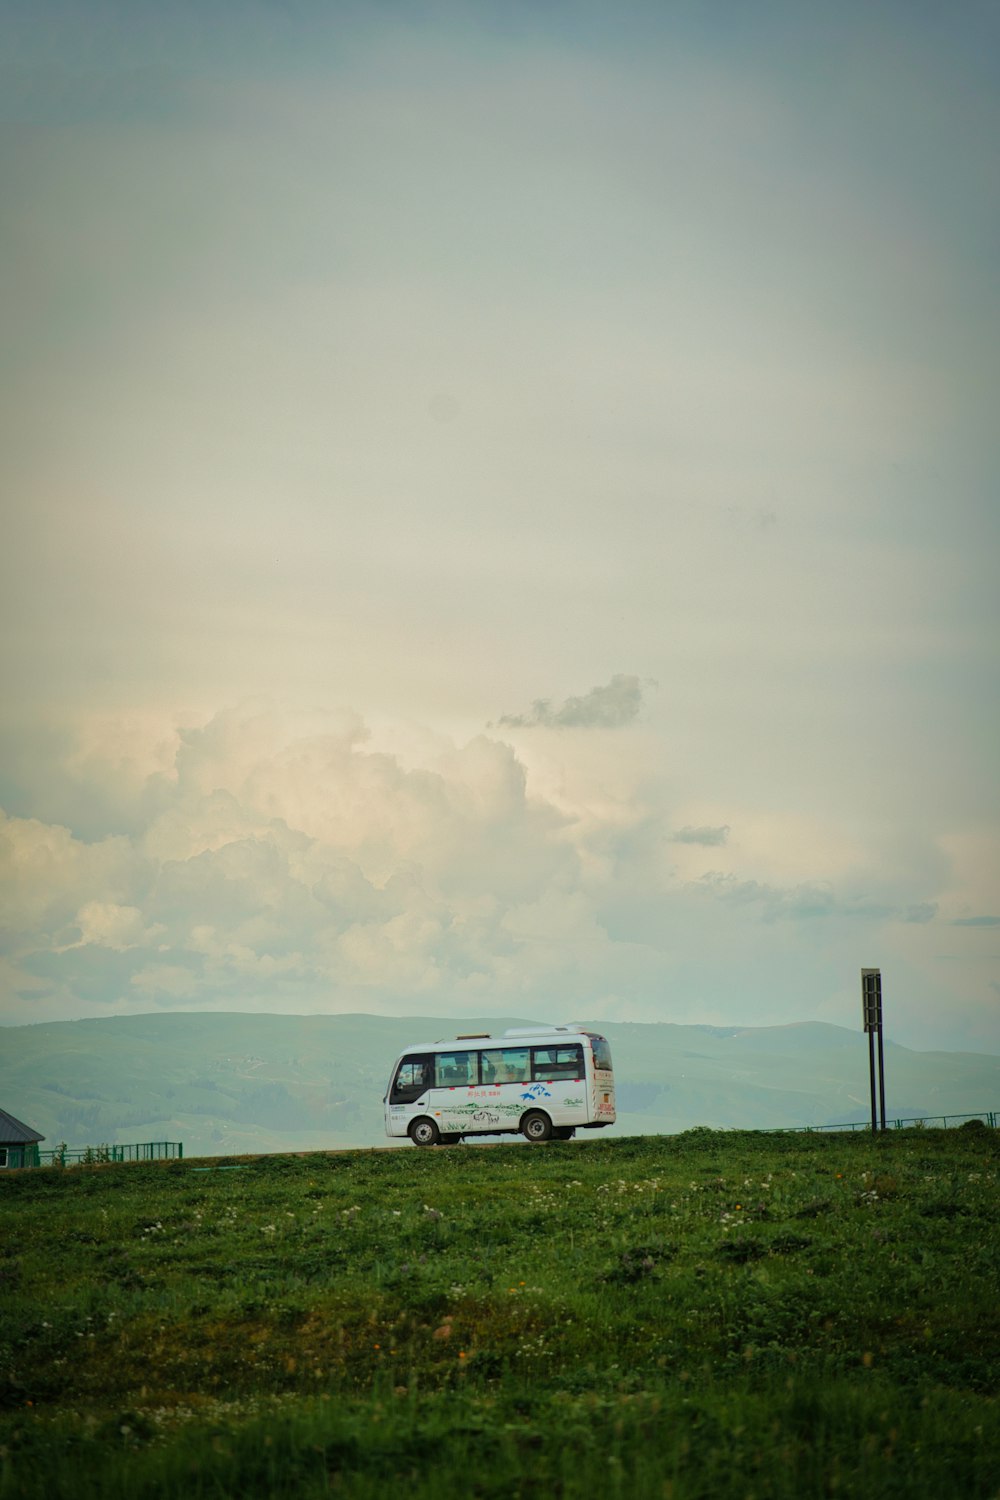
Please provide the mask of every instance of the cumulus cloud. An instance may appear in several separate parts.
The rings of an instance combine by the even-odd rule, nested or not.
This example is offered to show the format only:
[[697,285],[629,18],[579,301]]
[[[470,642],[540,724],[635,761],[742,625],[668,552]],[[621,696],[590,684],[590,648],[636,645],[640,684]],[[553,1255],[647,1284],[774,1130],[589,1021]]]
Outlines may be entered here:
[[147,945],[165,930],[160,924],[147,925],[138,907],[99,900],[92,900],[83,904],[75,916],[75,925],[80,929],[81,937],[78,944],[70,944],[69,947],[93,944],[121,952]]
[[[147,819],[129,835],[92,840],[65,826],[5,816],[0,824],[3,914],[21,996],[69,991],[103,971],[108,1006],[127,996],[152,1004],[284,1002],[297,992],[309,1007],[348,994],[359,1007],[389,995],[454,997],[457,990],[496,987],[498,973],[527,947],[522,934],[504,926],[512,913],[531,911],[553,884],[578,885],[578,862],[564,813],[528,791],[525,769],[509,745],[480,734],[464,745],[438,746],[427,764],[407,769],[394,755],[368,748],[366,729],[354,715],[291,716],[252,706],[225,712],[178,733],[169,777],[159,765],[149,770],[170,793],[149,802]],[[109,755],[103,777],[114,779],[119,759]],[[67,757],[67,776],[78,776],[80,757]]]
[[[65,773],[58,800],[74,825],[0,815],[0,912],[7,935],[0,973],[8,1022],[166,1008],[465,1014],[516,1012],[550,1018],[629,1016],[633,1019],[802,1019],[800,974],[835,994],[844,966],[888,931],[918,933],[934,924],[936,891],[917,871],[883,886],[822,853],[827,846],[812,823],[804,852],[816,853],[809,879],[777,875],[773,847],[789,839],[788,824],[740,807],[741,846],[729,859],[726,824],[683,822],[647,748],[629,738],[602,750],[600,737],[531,740],[524,754],[486,733],[459,744],[429,735],[403,759],[384,725],[377,746],[361,718],[351,713],[296,714],[251,703],[172,730],[150,725],[150,753],[125,729],[131,780],[127,834],[94,828],[95,806],[115,825],[119,815],[104,792],[122,776],[123,754],[110,727],[66,733]],[[717,869],[695,876],[700,847],[712,849]],[[775,955],[782,956],[785,993],[776,994]],[[685,844],[682,869],[665,855]]]
[[620,728],[634,722],[643,706],[643,693],[639,678],[629,674],[616,674],[604,686],[595,686],[587,694],[568,698],[556,706],[551,699],[536,699],[528,713],[505,715],[498,721],[501,727],[527,728],[538,727],[563,728]]
[[31,941],[34,934],[58,934],[71,927],[76,914],[88,896],[109,903],[127,903],[146,886],[147,867],[141,854],[127,837],[114,835],[92,841],[76,838],[68,828],[32,818],[9,817],[0,809],[0,926],[17,935],[21,941]]

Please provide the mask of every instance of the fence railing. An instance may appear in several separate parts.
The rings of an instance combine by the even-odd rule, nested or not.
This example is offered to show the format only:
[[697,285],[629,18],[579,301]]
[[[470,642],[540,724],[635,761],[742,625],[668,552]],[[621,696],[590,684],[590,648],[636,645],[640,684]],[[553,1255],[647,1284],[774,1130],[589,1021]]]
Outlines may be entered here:
[[183,1158],[183,1144],[179,1142],[149,1142],[134,1144],[108,1144],[72,1149],[61,1146],[52,1150],[39,1152],[39,1164],[43,1166],[58,1166],[136,1161],[146,1161]]
[[[973,1113],[932,1117],[927,1116],[886,1120],[886,1129],[931,1128],[938,1126],[950,1128],[975,1120],[995,1129],[1000,1125],[1000,1111],[981,1111]],[[793,1126],[771,1127],[767,1133],[793,1132],[822,1132],[872,1130],[872,1123],[870,1119],[866,1121]]]

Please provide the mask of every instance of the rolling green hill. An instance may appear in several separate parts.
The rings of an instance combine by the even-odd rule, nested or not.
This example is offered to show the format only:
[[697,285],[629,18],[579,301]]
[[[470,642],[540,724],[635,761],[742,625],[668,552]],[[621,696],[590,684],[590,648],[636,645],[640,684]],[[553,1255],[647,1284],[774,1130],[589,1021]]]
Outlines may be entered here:
[[[526,1022],[516,1017],[456,1020],[362,1015],[308,1016],[226,1013],[171,1013],[3,1028],[0,1032],[0,1106],[45,1134],[44,1147],[158,1140],[180,1140],[189,1156],[384,1144],[381,1102],[390,1068],[398,1051],[411,1042],[453,1035],[460,1030],[497,1031]],[[626,1023],[601,1025],[614,1050],[620,1119],[611,1134],[672,1133],[696,1126],[759,1128],[865,1120],[869,1113],[867,1043],[862,1033],[820,1023],[749,1029]],[[887,1114],[893,1118],[931,1117],[1000,1107],[1000,1057],[958,1053],[919,1053],[890,1043],[886,1049]]]

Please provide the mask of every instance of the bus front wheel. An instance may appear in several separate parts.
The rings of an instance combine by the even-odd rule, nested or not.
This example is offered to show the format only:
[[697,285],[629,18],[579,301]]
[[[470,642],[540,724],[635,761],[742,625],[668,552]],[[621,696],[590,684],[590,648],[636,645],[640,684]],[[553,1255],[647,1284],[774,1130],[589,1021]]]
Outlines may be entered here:
[[547,1141],[551,1136],[553,1128],[551,1121],[547,1114],[540,1111],[532,1111],[525,1115],[521,1122],[521,1131],[527,1141],[534,1143]]
[[440,1133],[434,1121],[423,1116],[414,1121],[409,1128],[409,1135],[414,1144],[418,1146],[432,1146],[438,1143],[440,1139]]

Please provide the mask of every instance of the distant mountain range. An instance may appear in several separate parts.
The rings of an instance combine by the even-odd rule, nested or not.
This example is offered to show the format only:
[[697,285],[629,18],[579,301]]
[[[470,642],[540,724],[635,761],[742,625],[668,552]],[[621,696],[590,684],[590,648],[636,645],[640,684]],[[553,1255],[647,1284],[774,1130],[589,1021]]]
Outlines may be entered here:
[[[492,1031],[539,1022],[516,1017],[464,1020],[363,1015],[301,1016],[227,1013],[172,1013],[0,1028],[0,1107],[44,1134],[43,1151],[65,1142],[69,1147],[157,1140],[181,1141],[188,1156],[317,1149],[384,1144],[382,1101],[392,1061],[405,1044],[468,1032]],[[611,1134],[675,1133],[697,1125],[748,1128],[835,1124],[870,1119],[867,1041],[863,1034],[820,1022],[750,1029],[667,1024],[603,1023],[594,1027],[610,1039],[615,1063],[619,1119]],[[885,1049],[886,1109],[890,1120],[1000,1109],[1000,1057],[948,1052],[917,1052],[888,1042]]]

